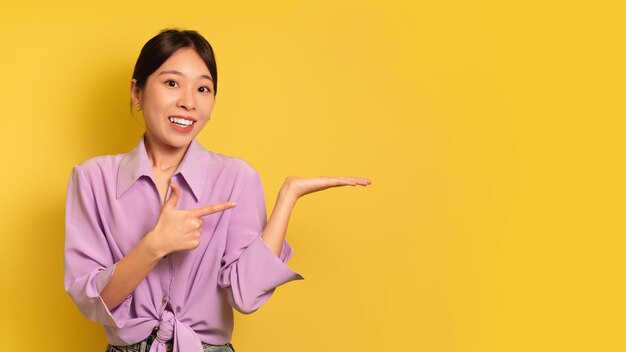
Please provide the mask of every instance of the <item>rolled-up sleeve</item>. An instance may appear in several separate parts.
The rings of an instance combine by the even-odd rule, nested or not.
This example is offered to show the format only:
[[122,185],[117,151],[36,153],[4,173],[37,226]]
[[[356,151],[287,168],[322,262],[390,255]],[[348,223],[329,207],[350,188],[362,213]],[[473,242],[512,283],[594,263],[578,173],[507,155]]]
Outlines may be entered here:
[[108,242],[102,229],[102,225],[94,195],[94,185],[85,175],[79,166],[75,166],[70,176],[67,193],[66,203],[65,228],[64,287],[83,315],[90,320],[106,325],[119,328],[123,327],[128,318],[132,298],[130,294],[123,302],[110,311],[100,296],[102,291],[110,281],[115,271],[115,263]]
[[231,210],[231,216],[228,229],[225,254],[221,261],[218,285],[227,290],[227,298],[230,304],[241,313],[248,314],[254,312],[270,298],[276,287],[293,280],[304,279],[301,275],[288,268],[287,263],[294,253],[286,239],[283,243],[280,256],[276,256],[262,239],[261,234],[267,222],[264,194],[259,174],[255,172],[239,194],[236,207]]

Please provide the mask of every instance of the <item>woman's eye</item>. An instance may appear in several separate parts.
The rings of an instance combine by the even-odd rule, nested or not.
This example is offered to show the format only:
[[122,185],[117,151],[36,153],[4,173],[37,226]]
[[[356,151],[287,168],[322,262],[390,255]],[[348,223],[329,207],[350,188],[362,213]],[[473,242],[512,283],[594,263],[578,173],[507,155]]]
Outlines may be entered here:
[[209,93],[210,91],[211,90],[207,87],[203,86],[204,87],[200,87],[199,90],[201,92],[205,93]]
[[167,82],[166,80],[166,84],[170,87],[174,87],[176,86],[176,82],[172,80],[168,80]]

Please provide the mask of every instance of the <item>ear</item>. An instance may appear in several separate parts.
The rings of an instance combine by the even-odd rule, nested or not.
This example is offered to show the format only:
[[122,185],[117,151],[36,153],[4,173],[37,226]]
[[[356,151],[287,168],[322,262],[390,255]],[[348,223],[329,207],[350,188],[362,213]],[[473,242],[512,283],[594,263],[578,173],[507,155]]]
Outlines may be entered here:
[[130,88],[130,92],[131,100],[134,106],[138,108],[140,108],[142,104],[142,90],[137,86],[137,82],[136,78],[131,80]]

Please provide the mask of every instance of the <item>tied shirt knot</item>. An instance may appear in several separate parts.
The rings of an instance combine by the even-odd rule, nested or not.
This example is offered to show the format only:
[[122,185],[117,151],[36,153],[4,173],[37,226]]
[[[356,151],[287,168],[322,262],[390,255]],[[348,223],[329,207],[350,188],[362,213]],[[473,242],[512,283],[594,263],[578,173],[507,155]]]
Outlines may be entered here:
[[150,349],[150,352],[167,352],[166,345],[167,341],[174,339],[174,352],[202,352],[203,350],[202,343],[196,333],[187,325],[183,323],[169,310],[164,310],[161,316],[156,338],[153,343]]

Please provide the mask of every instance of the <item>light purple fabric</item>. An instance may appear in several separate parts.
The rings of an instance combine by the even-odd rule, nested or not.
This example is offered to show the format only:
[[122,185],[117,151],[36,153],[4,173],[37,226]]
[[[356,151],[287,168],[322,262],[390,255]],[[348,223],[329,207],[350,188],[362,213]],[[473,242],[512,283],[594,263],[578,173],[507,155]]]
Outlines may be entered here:
[[237,201],[235,208],[205,216],[200,245],[195,250],[174,252],[162,259],[132,293],[119,305],[110,311],[99,296],[114,274],[115,266],[156,224],[161,206],[161,202],[145,147],[144,134],[138,146],[127,154],[109,155],[92,158],[74,167],[69,180],[66,203],[65,288],[80,310],[89,319],[104,325],[108,342],[113,345],[130,345],[144,340],[156,326],[160,324],[159,333],[150,351],[165,351],[165,341],[174,338],[174,351],[202,352],[201,342],[219,345],[226,344],[231,340],[233,325],[233,307],[244,314],[252,313],[268,300],[277,286],[304,278],[286,265],[294,252],[285,240],[278,258],[260,237],[266,223],[266,212],[263,189],[259,175],[248,163],[240,159],[208,151],[194,138],[171,181],[180,185],[181,194],[177,209],[190,209],[226,201]]

